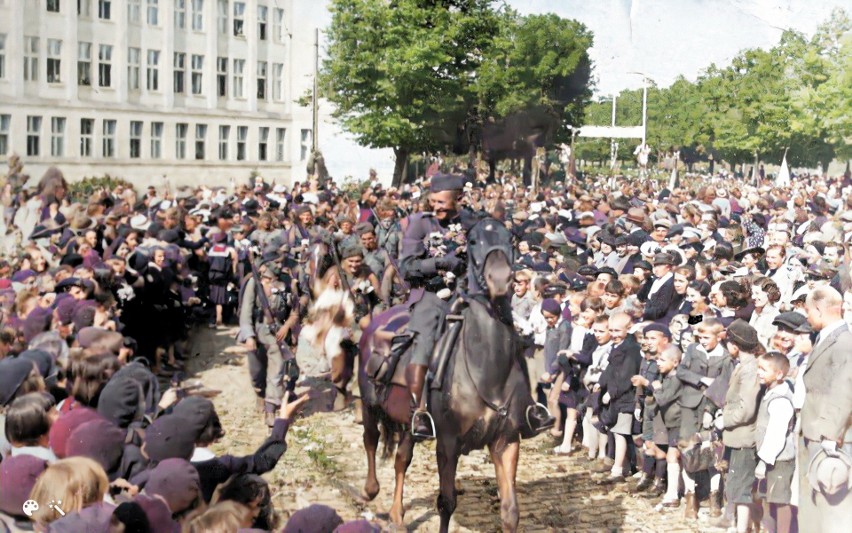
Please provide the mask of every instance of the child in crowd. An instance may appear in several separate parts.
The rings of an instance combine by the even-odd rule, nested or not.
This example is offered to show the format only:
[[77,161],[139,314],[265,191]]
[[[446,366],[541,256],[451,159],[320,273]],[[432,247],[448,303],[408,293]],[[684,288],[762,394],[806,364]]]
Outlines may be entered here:
[[768,505],[770,518],[774,521],[776,533],[789,533],[793,522],[794,508],[791,504],[793,476],[795,469],[795,441],[793,430],[795,413],[793,403],[793,392],[786,378],[790,365],[788,358],[776,351],[761,356],[758,360],[757,376],[765,391],[758,408],[755,435],[758,461],[755,471],[755,476],[758,481],[758,493]]
[[[588,460],[593,461],[597,460],[600,467],[606,460],[606,450],[607,438],[606,433],[598,430],[599,412],[595,412],[595,406],[599,403],[597,398],[600,394],[596,389],[602,374],[608,365],[609,355],[612,348],[611,337],[609,331],[607,316],[601,315],[596,318],[592,327],[592,331],[597,345],[588,358],[588,366],[582,380],[586,389],[592,392],[588,398],[583,419],[583,445],[588,448]],[[577,360],[583,362],[578,355]]]
[[571,342],[568,349],[560,351],[558,361],[561,371],[560,375],[555,381],[554,386],[559,392],[559,404],[565,407],[566,417],[561,445],[554,448],[554,453],[558,455],[567,455],[573,452],[572,440],[577,426],[579,415],[577,408],[585,396],[585,390],[581,386],[581,378],[584,370],[591,361],[587,358],[581,363],[578,358],[579,354],[586,353],[589,357],[597,344],[591,329],[596,317],[603,310],[603,305],[599,298],[589,298],[583,300],[576,309],[572,309],[572,313],[575,317],[572,326]]
[[667,478],[667,487],[662,502],[663,507],[677,507],[679,503],[678,489],[680,478],[679,451],[677,445],[680,438],[681,410],[678,401],[683,384],[676,375],[676,370],[681,360],[681,350],[675,346],[669,346],[658,355],[658,368],[662,379],[652,382],[651,386],[657,408],[654,424],[655,428],[655,445],[657,449],[665,451]]
[[557,375],[558,368],[557,364],[558,352],[569,348],[571,339],[571,323],[562,319],[562,307],[556,299],[548,298],[542,302],[541,310],[547,325],[544,347],[544,367],[539,379],[539,395],[546,397],[548,408],[556,417],[556,422],[550,433],[555,437],[562,436],[559,432],[560,419],[558,402],[560,389],[553,387],[554,376]]
[[[677,376],[682,382],[682,388],[678,403],[681,409],[681,418],[680,439],[688,439],[701,429],[710,429],[717,409],[705,396],[704,391],[718,379],[727,382],[733,370],[733,362],[721,343],[724,327],[718,319],[710,318],[698,324],[695,329],[697,342],[691,343],[687,348],[680,364],[677,369]],[[695,477],[684,470],[683,475],[685,490],[685,518],[697,519],[698,505]],[[711,515],[717,516],[722,515],[719,500],[720,475],[715,469],[710,469]]]
[[601,401],[609,411],[608,418],[608,425],[615,442],[615,453],[614,462],[606,482],[613,483],[623,481],[629,473],[630,466],[627,460],[628,442],[632,434],[635,388],[629,379],[638,373],[641,362],[640,348],[634,336],[629,333],[632,325],[632,317],[625,313],[615,313],[609,317],[609,326],[613,347],[609,357],[609,364],[600,379],[599,386],[602,394]]
[[757,407],[760,401],[761,391],[757,376],[757,361],[755,355],[756,350],[762,350],[756,329],[741,319],[735,319],[727,329],[726,343],[731,358],[738,363],[731,375],[721,416],[714,422],[718,429],[723,430],[723,440],[726,447],[725,454],[729,465],[726,477],[725,492],[727,502],[736,506],[736,528],[738,533],[745,533],[749,528],[749,521],[758,515],[757,511],[752,513],[753,502],[752,489],[756,464],[755,445],[755,426],[757,415]]

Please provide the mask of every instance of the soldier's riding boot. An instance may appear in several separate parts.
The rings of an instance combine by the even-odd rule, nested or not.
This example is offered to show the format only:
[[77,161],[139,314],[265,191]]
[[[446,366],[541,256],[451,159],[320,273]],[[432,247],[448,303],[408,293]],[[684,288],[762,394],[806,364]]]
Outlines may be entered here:
[[428,366],[422,365],[411,364],[406,367],[406,378],[413,400],[412,405],[411,434],[417,439],[435,439],[435,434],[434,423],[431,416],[426,409],[426,403],[423,393]]
[[549,410],[543,405],[539,403],[535,403],[528,406],[526,412],[527,431],[522,431],[522,436],[526,438],[537,435],[544,431],[553,427],[556,422],[556,418],[550,414]]

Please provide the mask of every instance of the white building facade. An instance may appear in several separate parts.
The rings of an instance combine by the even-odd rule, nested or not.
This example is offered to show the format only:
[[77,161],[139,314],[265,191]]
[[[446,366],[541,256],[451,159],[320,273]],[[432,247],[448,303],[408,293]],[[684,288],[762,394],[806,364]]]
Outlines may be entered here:
[[0,0],[0,161],[15,152],[24,160],[25,171],[37,180],[48,166],[57,165],[69,180],[108,174],[142,185],[167,177],[172,184],[226,184],[232,177],[243,182],[254,171],[279,184],[302,179],[312,140],[310,109],[293,102],[311,88],[313,71],[313,28],[300,28],[293,16],[293,0]]

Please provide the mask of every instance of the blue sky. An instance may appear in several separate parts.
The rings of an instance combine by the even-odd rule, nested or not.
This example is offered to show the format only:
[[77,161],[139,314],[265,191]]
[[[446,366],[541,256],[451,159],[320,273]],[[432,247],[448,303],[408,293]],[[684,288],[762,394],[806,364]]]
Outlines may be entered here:
[[[509,0],[508,4],[523,14],[552,12],[584,23],[594,34],[594,45],[590,53],[595,65],[596,94],[605,96],[627,88],[642,87],[642,76],[631,72],[642,72],[661,86],[668,86],[679,74],[694,80],[708,64],[726,65],[742,48],[770,47],[777,42],[784,28],[792,28],[811,35],[820,23],[826,20],[835,7],[849,7],[848,0],[657,0]],[[383,179],[389,182],[393,167],[392,150],[369,150],[358,145],[327,118],[320,128],[319,141],[332,175],[339,180],[348,175],[365,178],[370,167],[375,167]],[[307,24],[323,28],[331,22],[326,0],[313,2],[297,0],[298,17],[303,17]],[[322,111],[329,111],[327,103]]]

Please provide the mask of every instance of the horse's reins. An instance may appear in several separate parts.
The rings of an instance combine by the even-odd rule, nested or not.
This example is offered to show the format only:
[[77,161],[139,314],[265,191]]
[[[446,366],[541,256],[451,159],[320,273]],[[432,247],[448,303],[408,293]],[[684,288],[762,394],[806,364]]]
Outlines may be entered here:
[[[506,418],[508,414],[508,407],[512,399],[511,395],[504,405],[499,406],[486,398],[481,392],[475,380],[472,375],[469,367],[468,358],[466,354],[467,350],[465,350],[463,354],[463,358],[465,369],[472,384],[474,390],[485,405],[497,413],[500,418]],[[461,314],[452,314],[447,316],[447,319],[456,318],[462,319]],[[461,297],[454,303],[453,308],[459,303],[465,300]],[[459,331],[459,334],[464,343],[464,338]]]

